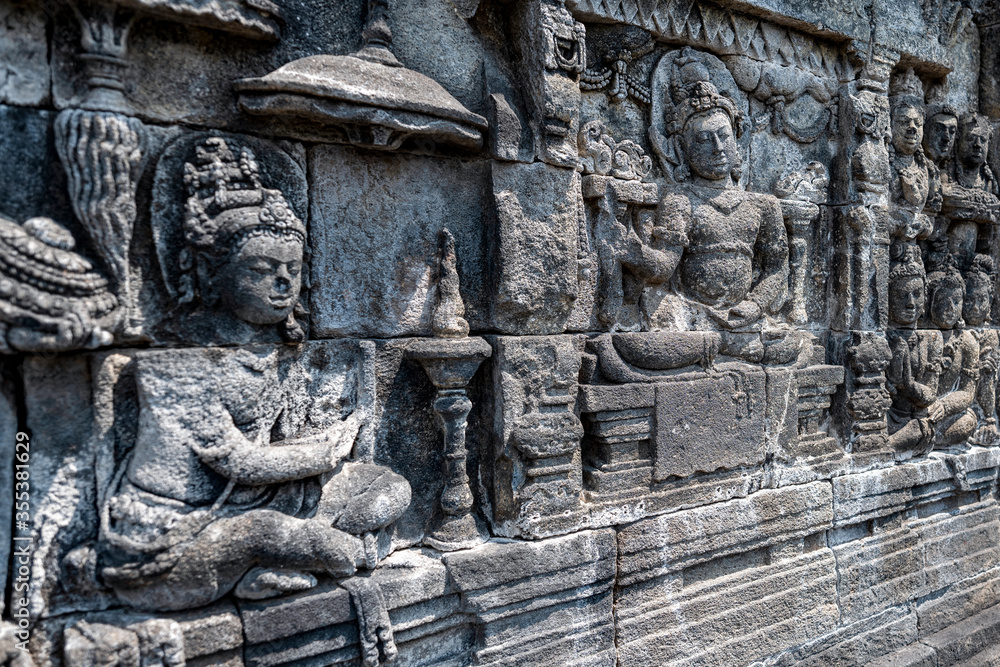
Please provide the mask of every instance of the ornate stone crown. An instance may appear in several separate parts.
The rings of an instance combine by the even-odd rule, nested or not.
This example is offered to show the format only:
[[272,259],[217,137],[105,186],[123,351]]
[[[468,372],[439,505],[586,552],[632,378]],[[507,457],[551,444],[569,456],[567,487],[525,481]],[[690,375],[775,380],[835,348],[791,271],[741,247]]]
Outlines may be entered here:
[[189,193],[185,208],[184,238],[191,247],[204,251],[225,252],[235,250],[244,239],[259,233],[269,233],[275,235],[293,235],[304,241],[306,233],[305,226],[292,210],[280,191],[263,187],[260,181],[258,164],[252,152],[246,148],[241,148],[238,160],[223,137],[211,137],[196,149],[195,162],[186,164],[184,179]]
[[708,68],[691,48],[686,47],[673,63],[669,88],[671,103],[665,106],[666,126],[668,136],[677,135],[683,132],[685,125],[692,116],[716,109],[723,111],[729,118],[737,137],[741,136],[743,128],[743,120],[742,113],[732,99],[718,91],[717,87],[711,82]]
[[894,258],[889,275],[889,282],[892,282],[915,277],[920,279],[926,281],[926,275],[919,248],[916,245],[908,244],[899,252],[899,256]]

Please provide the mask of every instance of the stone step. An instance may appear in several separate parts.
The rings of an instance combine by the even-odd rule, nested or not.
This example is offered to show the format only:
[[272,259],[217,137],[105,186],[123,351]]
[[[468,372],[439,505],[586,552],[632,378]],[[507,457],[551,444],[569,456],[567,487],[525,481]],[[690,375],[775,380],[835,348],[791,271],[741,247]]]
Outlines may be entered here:
[[917,643],[868,663],[868,667],[973,667],[1000,666],[1000,604],[981,612],[922,639]]
[[968,659],[956,664],[954,667],[1000,667],[1000,645],[996,645],[985,650]]

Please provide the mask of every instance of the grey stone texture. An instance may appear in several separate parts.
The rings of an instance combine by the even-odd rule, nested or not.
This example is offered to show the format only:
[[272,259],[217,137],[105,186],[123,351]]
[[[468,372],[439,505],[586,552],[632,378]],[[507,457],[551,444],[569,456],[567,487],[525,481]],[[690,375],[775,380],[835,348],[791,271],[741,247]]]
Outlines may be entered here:
[[20,667],[536,666],[933,666],[998,664],[1000,628],[1000,233],[1000,5],[993,0],[346,0],[329,4],[312,0],[0,0],[0,620],[0,663]]

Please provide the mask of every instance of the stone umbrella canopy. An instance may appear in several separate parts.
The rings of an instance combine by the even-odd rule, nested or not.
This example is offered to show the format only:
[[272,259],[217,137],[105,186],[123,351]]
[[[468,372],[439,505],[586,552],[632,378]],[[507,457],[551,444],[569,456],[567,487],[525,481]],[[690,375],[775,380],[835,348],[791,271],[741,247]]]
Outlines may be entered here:
[[[266,116],[278,121],[281,133],[297,139],[357,144],[376,149],[395,150],[408,142],[420,152],[434,152],[438,145],[474,151],[481,148],[488,121],[466,108],[435,80],[401,65],[390,49],[392,36],[384,17],[388,0],[370,0],[364,37],[365,45],[351,55],[315,55],[293,61],[262,77],[235,81],[241,108],[249,114]],[[295,122],[282,123],[287,118]]]

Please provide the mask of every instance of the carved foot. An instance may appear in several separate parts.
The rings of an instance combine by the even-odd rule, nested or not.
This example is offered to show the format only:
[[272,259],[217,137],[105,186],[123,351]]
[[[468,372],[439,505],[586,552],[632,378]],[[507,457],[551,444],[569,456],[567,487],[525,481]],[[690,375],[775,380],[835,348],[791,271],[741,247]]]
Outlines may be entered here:
[[317,585],[317,579],[310,574],[306,573],[282,571],[257,567],[252,569],[241,579],[234,592],[235,596],[242,599],[258,600],[310,589]]

